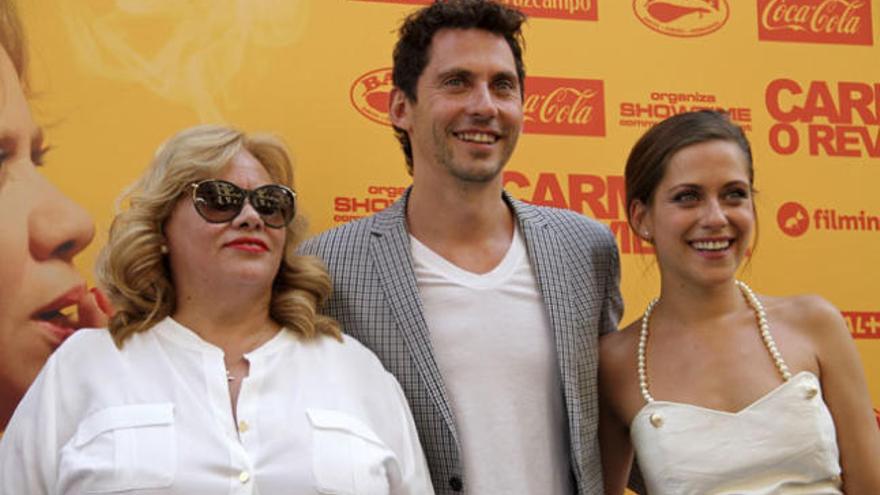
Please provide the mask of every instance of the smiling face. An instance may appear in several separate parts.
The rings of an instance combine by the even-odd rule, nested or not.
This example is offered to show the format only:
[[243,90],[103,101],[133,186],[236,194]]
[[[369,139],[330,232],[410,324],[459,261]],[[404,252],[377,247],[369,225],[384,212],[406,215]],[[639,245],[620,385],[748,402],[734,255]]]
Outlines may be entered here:
[[42,160],[43,150],[42,135],[32,118],[18,78],[5,51],[0,49],[0,381],[0,428],[53,350],[79,326],[73,317],[61,315],[62,308],[66,314],[86,296],[85,282],[72,264],[73,257],[91,241],[94,233],[93,223],[87,213],[50,184],[36,169]]
[[675,153],[668,162],[664,176],[655,189],[650,205],[646,207],[640,202],[633,203],[632,223],[640,234],[653,239],[662,277],[669,282],[685,281],[706,284],[728,281],[733,278],[746,253],[755,228],[755,213],[750,184],[747,159],[738,145],[730,141],[712,140],[688,146]]
[[412,144],[414,167],[414,179],[433,182],[435,177],[467,182],[486,182],[500,179],[500,172],[512,153],[520,133],[523,117],[521,93],[514,58],[510,48],[502,36],[478,29],[442,29],[434,35],[430,50],[429,62],[420,76],[417,86],[417,102],[411,101],[399,90],[392,91],[391,116],[395,126],[406,131]]
[[[250,203],[246,201],[240,213],[232,221],[224,223],[210,223],[204,220],[195,209],[188,189],[175,206],[165,225],[164,231],[168,242],[169,258],[173,281],[177,292],[178,308],[193,294],[202,295],[214,293],[220,288],[249,287],[269,294],[283,256],[286,228],[268,228]],[[215,178],[224,180],[249,190],[274,182],[265,168],[251,153],[243,150],[236,154]]]

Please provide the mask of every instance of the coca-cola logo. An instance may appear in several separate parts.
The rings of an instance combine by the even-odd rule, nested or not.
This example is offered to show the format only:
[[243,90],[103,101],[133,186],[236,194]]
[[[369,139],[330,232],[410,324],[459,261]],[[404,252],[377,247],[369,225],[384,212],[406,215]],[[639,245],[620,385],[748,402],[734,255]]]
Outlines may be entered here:
[[364,116],[377,123],[390,126],[391,122],[388,113],[390,102],[390,92],[393,86],[392,68],[381,68],[366,73],[356,79],[350,88],[350,100],[355,109]]
[[[523,107],[524,117],[523,133],[567,135],[605,136],[605,117],[603,84],[600,80],[541,77],[526,77]],[[390,102],[390,92],[393,86],[391,68],[383,68],[370,71],[357,78],[352,85],[350,91],[350,101],[360,114],[374,122],[389,126],[391,125],[388,113]]]
[[666,35],[681,37],[694,37],[706,35],[719,29],[727,22],[729,15],[729,8],[726,0],[633,0],[633,10],[638,19],[645,25],[653,30]]
[[604,88],[602,80],[540,77],[528,77],[525,84],[524,119],[524,133],[540,134],[605,136]]
[[871,3],[867,0],[758,0],[759,18],[759,36],[760,40],[866,45],[873,45]]

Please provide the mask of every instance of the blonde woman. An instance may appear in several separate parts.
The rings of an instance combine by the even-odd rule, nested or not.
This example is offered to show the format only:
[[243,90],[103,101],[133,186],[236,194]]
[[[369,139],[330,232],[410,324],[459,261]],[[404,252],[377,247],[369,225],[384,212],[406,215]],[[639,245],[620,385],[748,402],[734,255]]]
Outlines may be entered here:
[[159,150],[150,168],[125,197],[127,208],[116,217],[99,263],[99,275],[117,309],[108,330],[80,331],[52,357],[15,414],[0,447],[0,493],[59,494],[138,492],[162,494],[222,493],[299,494],[322,493],[430,494],[432,488],[411,415],[397,382],[368,350],[352,339],[342,336],[336,321],[316,314],[315,308],[329,295],[330,279],[317,260],[293,253],[306,228],[303,217],[297,214],[291,164],[285,148],[273,137],[245,134],[225,127],[201,126],[178,133]]

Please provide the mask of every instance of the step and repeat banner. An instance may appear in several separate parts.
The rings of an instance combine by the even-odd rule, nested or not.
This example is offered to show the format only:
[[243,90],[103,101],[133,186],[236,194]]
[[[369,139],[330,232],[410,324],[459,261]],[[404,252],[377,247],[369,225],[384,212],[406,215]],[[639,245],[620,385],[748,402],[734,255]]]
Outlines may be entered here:
[[[754,149],[760,240],[742,277],[764,294],[784,295],[808,292],[822,294],[842,310],[863,359],[875,408],[880,406],[880,157],[880,0],[507,0],[530,15],[526,31],[525,131],[504,176],[506,187],[516,198],[577,211],[610,225],[620,244],[626,323],[638,317],[658,290],[658,277],[651,249],[629,231],[625,218],[622,170],[630,147],[649,126],[675,113],[698,108],[723,108],[745,129]],[[21,0],[20,5],[30,47],[31,105],[52,149],[41,172],[94,217],[96,238],[75,262],[89,280],[96,255],[105,240],[117,195],[143,171],[157,146],[177,130],[203,122],[226,122],[249,131],[274,131],[289,144],[296,159],[298,192],[314,233],[381,210],[397,199],[410,181],[386,114],[389,99],[391,51],[401,19],[426,0]]]

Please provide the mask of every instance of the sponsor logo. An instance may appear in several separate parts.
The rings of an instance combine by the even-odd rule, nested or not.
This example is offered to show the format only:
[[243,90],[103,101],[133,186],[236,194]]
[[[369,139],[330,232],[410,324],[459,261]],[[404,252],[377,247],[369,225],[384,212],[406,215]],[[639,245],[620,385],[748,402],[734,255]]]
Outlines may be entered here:
[[871,2],[867,0],[758,0],[759,39],[763,40],[814,43],[873,45]]
[[366,188],[365,194],[354,196],[336,196],[333,200],[333,221],[338,224],[362,218],[385,209],[400,197],[405,191],[407,187],[380,185],[371,185]]
[[769,129],[769,140],[771,148],[780,155],[791,155],[805,147],[811,156],[856,157],[880,157],[880,83],[811,81],[805,84],[791,79],[776,79],[769,83],[765,92],[765,100],[768,113],[776,122]]
[[523,106],[524,116],[523,133],[600,136],[605,136],[604,93],[602,80],[538,77],[527,77],[525,84],[525,98]]
[[857,212],[843,212],[833,208],[822,207],[813,209],[811,213],[804,205],[796,202],[786,202],[780,206],[777,212],[777,223],[781,231],[792,237],[800,237],[811,228],[818,231],[880,232],[880,216],[868,214],[864,209]]
[[[598,19],[598,0],[495,0],[501,4],[515,8],[529,16],[536,17],[594,21]],[[430,5],[434,0],[355,0],[359,1],[413,5]]]
[[729,15],[729,8],[726,0],[633,0],[633,10],[637,18],[649,28],[662,34],[679,37],[692,37],[703,36],[718,30],[727,22]]
[[541,172],[534,176],[530,176],[518,171],[507,170],[503,172],[504,187],[515,197],[534,204],[551,206],[568,209],[589,216],[602,222],[609,226],[616,238],[622,254],[654,254],[653,247],[632,232],[627,222],[625,212],[625,186],[623,176],[606,176],[587,174],[561,174],[550,172]]
[[786,234],[793,237],[798,237],[804,234],[807,230],[809,226],[809,214],[804,206],[796,202],[787,202],[780,207],[777,213],[777,222],[780,229]]
[[[605,114],[603,82],[599,80],[543,77],[526,77],[523,108],[524,116],[523,133],[542,134],[597,136],[605,136]],[[350,89],[350,101],[354,108],[362,115],[374,122],[385,125],[391,125],[388,113],[390,102],[390,92],[393,86],[391,68],[381,68],[366,73],[355,80]]]
[[391,68],[382,68],[368,72],[357,79],[352,85],[350,91],[350,100],[355,109],[364,116],[377,123],[390,126],[391,124],[388,112],[390,104],[390,92],[393,86]]
[[744,131],[752,131],[752,108],[726,104],[713,94],[700,92],[679,92],[655,91],[650,93],[648,97],[640,101],[628,101],[620,103],[618,124],[622,127],[630,127],[647,128],[667,118],[680,113],[704,109],[721,110],[727,112],[733,122],[742,127]]
[[841,311],[852,336],[856,339],[880,339],[880,312],[871,312]]

